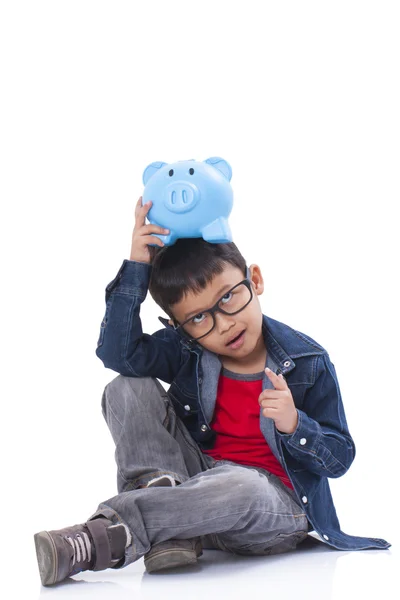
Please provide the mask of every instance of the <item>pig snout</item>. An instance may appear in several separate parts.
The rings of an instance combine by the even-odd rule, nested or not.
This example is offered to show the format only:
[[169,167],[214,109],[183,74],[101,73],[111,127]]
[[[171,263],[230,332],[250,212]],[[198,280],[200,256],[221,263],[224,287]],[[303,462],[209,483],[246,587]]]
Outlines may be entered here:
[[164,204],[169,211],[176,213],[183,213],[192,210],[199,200],[200,196],[198,188],[194,185],[187,182],[175,182],[172,184],[168,185],[165,191],[165,197]]

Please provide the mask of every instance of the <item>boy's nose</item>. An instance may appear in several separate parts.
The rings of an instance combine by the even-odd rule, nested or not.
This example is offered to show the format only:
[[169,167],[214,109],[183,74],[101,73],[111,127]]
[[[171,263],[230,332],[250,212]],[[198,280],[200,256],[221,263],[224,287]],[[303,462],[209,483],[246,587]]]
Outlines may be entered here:
[[230,315],[226,315],[220,312],[214,314],[216,322],[215,327],[221,335],[225,335],[226,336],[229,330],[234,328],[234,316]]

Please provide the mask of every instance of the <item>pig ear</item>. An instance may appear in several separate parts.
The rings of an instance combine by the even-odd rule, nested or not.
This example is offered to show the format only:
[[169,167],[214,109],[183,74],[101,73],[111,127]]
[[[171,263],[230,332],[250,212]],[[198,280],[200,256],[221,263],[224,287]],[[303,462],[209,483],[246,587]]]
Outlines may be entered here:
[[146,185],[150,178],[162,167],[168,163],[162,162],[153,162],[147,166],[143,172],[142,178],[144,186],[145,185]]
[[210,164],[217,169],[230,181],[232,176],[232,171],[231,167],[227,161],[219,157],[212,157],[207,159],[203,162]]

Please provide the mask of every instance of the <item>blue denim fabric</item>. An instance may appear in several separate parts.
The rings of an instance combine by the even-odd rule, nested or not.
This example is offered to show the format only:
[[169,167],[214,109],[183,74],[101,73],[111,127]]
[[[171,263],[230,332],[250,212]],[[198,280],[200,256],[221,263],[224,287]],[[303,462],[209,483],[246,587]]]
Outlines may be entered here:
[[[273,453],[287,473],[294,488],[297,501],[303,508],[312,527],[325,542],[333,548],[341,550],[386,549],[392,545],[384,539],[349,535],[341,530],[329,485],[328,478],[337,478],[345,474],[354,460],[356,449],[348,427],[335,368],[326,350],[310,337],[270,317],[263,315],[262,331],[267,349],[267,364],[276,372],[282,372],[291,391],[299,415],[298,426],[291,435],[278,432],[272,419],[264,417],[260,406],[260,428]],[[213,447],[215,435],[210,425],[214,411],[218,381],[222,365],[218,357],[195,342],[190,342],[171,326],[166,318],[158,317],[165,327],[152,334],[143,333],[139,314],[141,303],[146,299],[152,264],[124,260],[116,276],[106,287],[106,308],[95,353],[107,367],[126,377],[135,378],[157,378],[169,384],[167,392],[175,411],[200,449],[207,449]],[[265,373],[262,390],[273,387]]]
[[[147,553],[152,545],[166,540],[201,537],[203,548],[213,548],[244,555],[270,555],[290,551],[307,538],[310,526],[304,510],[292,491],[274,475],[263,469],[215,459],[202,453],[183,423],[176,414],[171,400],[157,378],[133,378],[119,375],[106,386],[102,399],[102,410],[116,446],[117,480],[118,494],[100,504],[90,520],[102,515],[117,523],[123,522],[131,531],[132,543],[126,548],[124,559],[113,568],[124,567]],[[176,487],[153,487],[149,489],[139,488],[162,474],[172,475],[176,482]]]

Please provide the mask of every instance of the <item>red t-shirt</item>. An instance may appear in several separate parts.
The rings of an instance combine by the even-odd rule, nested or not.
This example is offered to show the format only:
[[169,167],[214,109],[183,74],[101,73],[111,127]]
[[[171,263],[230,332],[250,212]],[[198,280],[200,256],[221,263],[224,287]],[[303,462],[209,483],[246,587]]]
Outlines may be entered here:
[[260,407],[258,399],[262,391],[262,380],[264,373],[248,374],[237,374],[223,368],[219,378],[215,410],[210,426],[217,433],[215,444],[212,449],[202,451],[217,460],[228,460],[241,464],[260,467],[279,477],[282,482],[290,489],[294,489],[287,475],[280,462],[274,456],[260,429]]

